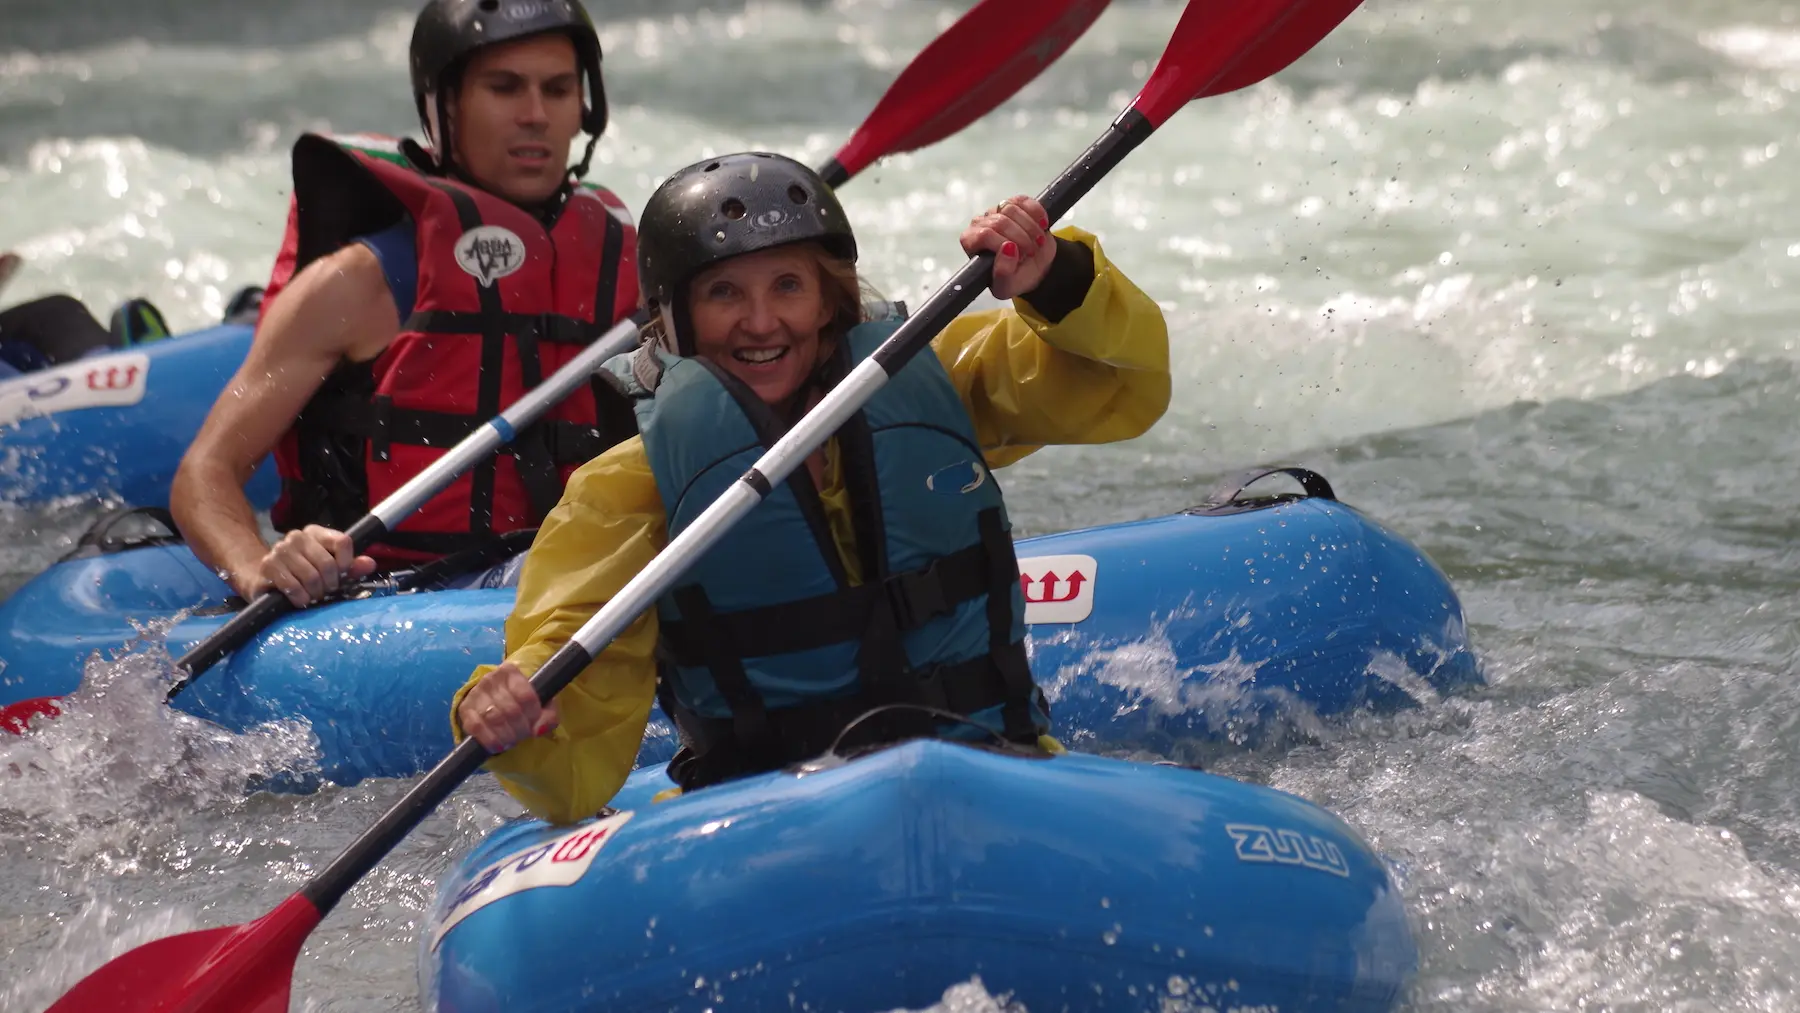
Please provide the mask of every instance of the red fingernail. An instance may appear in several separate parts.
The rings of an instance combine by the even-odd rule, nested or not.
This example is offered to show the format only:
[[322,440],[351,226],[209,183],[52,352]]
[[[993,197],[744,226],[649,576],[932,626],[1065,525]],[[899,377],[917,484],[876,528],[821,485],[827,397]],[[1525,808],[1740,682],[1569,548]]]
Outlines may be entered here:
[[1039,219],[1041,227],[1048,229],[1050,225],[1049,218],[1045,216]]
[[1042,246],[1047,242],[1047,234],[1040,234],[1037,238],[1037,245]]
[[1002,246],[1000,252],[1003,257],[1016,258],[1019,254],[1017,246],[1011,241],[1006,241]]

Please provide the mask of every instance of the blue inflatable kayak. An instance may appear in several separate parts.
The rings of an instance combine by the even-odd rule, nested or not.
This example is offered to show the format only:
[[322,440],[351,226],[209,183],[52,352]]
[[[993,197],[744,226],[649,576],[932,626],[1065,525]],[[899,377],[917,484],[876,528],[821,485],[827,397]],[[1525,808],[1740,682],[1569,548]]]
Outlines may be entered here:
[[424,924],[420,973],[426,1008],[472,1013],[626,1010],[896,1010],[935,1007],[950,987],[976,978],[987,991],[1038,1011],[1212,1010],[1371,1013],[1395,1008],[1416,968],[1416,952],[1400,896],[1378,856],[1340,819],[1297,797],[1176,766],[1139,764],[1072,753],[1047,757],[917,740],[856,758],[742,779],[659,802],[652,796],[671,785],[659,770],[638,771],[602,817],[566,827],[518,821],[493,832],[447,875]]
[[[70,496],[111,495],[142,506],[166,506],[174,470],[222,389],[246,356],[253,329],[248,325],[228,324],[165,339],[126,350],[93,356],[0,382],[0,501],[29,504]],[[245,490],[259,510],[272,503],[279,488],[271,462],[263,464]]]
[[[1307,493],[1245,498],[1242,479],[1228,481],[1203,505],[1181,514],[1018,541],[1033,670],[1048,696],[1058,736],[1085,749],[1148,748],[1165,754],[1181,740],[1239,738],[1273,713],[1298,707],[1317,714],[1399,706],[1479,680],[1458,599],[1442,573],[1416,548],[1332,496],[1323,478],[1299,470]],[[512,589],[382,593],[378,586],[359,599],[333,602],[288,617],[195,681],[174,705],[237,732],[270,721],[303,717],[317,737],[324,777],[345,784],[370,776],[409,776],[431,766],[451,749],[448,702],[478,663],[500,661]],[[33,579],[0,607],[0,704],[75,692],[90,654],[107,656],[138,636],[136,624],[168,623],[167,650],[176,657],[229,619],[228,587],[181,546],[160,545],[63,562]],[[662,762],[674,753],[670,726],[656,713],[640,761]]]

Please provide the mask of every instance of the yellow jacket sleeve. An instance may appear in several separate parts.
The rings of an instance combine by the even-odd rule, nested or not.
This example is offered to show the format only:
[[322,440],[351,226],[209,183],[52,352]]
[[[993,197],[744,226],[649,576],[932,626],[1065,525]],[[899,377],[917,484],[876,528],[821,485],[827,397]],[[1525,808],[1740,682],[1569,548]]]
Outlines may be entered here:
[[[955,319],[933,344],[971,416],[991,467],[1001,467],[1047,444],[1109,442],[1142,434],[1165,410],[1170,387],[1166,330],[1158,307],[1108,263],[1093,237],[1077,229],[1059,231],[1093,250],[1096,275],[1083,304],[1052,325],[1024,302]],[[634,438],[610,449],[575,472],[533,544],[505,631],[508,655],[529,677],[667,544],[665,512],[640,439]],[[632,768],[654,696],[657,622],[653,608],[639,618],[555,698],[562,724],[549,735],[526,741],[486,763],[507,790],[540,818],[566,823],[591,815],[611,800]],[[847,500],[833,453],[828,451],[827,488],[821,491],[831,527],[848,565],[855,562]],[[478,667],[452,705],[452,730],[461,738],[454,711],[464,692],[495,666]]]
[[[632,438],[603,453],[573,473],[559,502],[539,529],[521,576],[515,606],[505,625],[506,654],[529,678],[644,567],[667,542],[664,509],[640,439]],[[486,762],[504,788],[538,817],[565,824],[594,814],[616,794],[634,765],[654,697],[657,619],[653,608],[640,616],[555,698],[561,724],[549,735],[527,740]],[[479,666],[451,704],[453,730],[458,741],[464,736],[454,712],[464,694],[495,665]]]
[[1094,257],[1095,277],[1082,304],[1053,325],[1022,299],[1014,299],[1011,310],[1000,308],[960,316],[939,335],[933,346],[970,414],[990,467],[1005,467],[1045,445],[1107,443],[1143,435],[1166,411],[1171,389],[1167,327],[1159,307],[1108,261],[1095,236],[1082,230],[1065,226],[1055,234],[1086,245]]

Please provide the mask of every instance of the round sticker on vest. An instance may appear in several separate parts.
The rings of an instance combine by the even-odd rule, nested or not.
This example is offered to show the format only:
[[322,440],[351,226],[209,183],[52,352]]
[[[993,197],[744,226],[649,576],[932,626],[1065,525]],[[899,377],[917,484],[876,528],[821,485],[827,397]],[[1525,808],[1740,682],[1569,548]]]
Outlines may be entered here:
[[455,242],[454,253],[459,266],[485,286],[491,286],[499,279],[514,273],[525,264],[525,245],[517,235],[505,227],[493,225],[484,225],[468,230]]
[[965,461],[940,469],[926,478],[927,489],[937,493],[951,495],[962,495],[972,492],[982,486],[987,476],[987,469],[980,463],[972,461]]

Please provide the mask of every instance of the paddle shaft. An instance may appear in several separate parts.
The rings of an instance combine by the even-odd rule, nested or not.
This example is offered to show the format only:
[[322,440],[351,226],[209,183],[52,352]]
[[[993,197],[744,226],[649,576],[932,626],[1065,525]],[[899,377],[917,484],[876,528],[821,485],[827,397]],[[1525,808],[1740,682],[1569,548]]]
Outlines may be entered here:
[[[861,408],[896,373],[992,283],[993,255],[985,252],[972,258],[869,357],[860,363],[720,497],[660,553],[536,672],[531,681],[541,701],[547,702],[593,662],[595,656],[671,587],[684,572]],[[468,737],[301,891],[323,916],[407,834],[485,762],[490,753],[473,737]],[[1053,224],[1127,155],[1153,133],[1156,126],[1134,109],[1129,109],[1038,197]]]
[[[541,701],[549,701],[591,663],[600,650],[671,587],[683,572],[796,468],[992,282],[993,256],[986,252],[972,258],[905,323],[828,394],[591,619],[530,680]],[[1356,0],[1322,0],[1327,14],[1294,30],[1308,35],[1303,46],[1277,33],[1306,1],[1252,0],[1232,7],[1224,22],[1200,0],[1191,0],[1166,51],[1136,99],[1038,198],[1054,223],[1188,99],[1240,88],[1276,72],[1308,49],[1358,5]],[[468,737],[302,891],[325,912],[487,758],[486,749]],[[1275,57],[1256,60],[1256,49],[1267,42],[1276,47]]]
[[[861,408],[896,373],[992,282],[993,256],[985,252],[972,258],[879,348],[856,367],[725,492],[660,553],[536,672],[531,681],[541,701],[548,701],[585,669],[602,649],[675,584],[682,574]],[[324,914],[466,778],[476,772],[489,755],[476,739],[467,738],[302,891]],[[1041,193],[1039,198],[1054,223],[1156,128],[1134,109],[1122,114],[1092,146]]]

